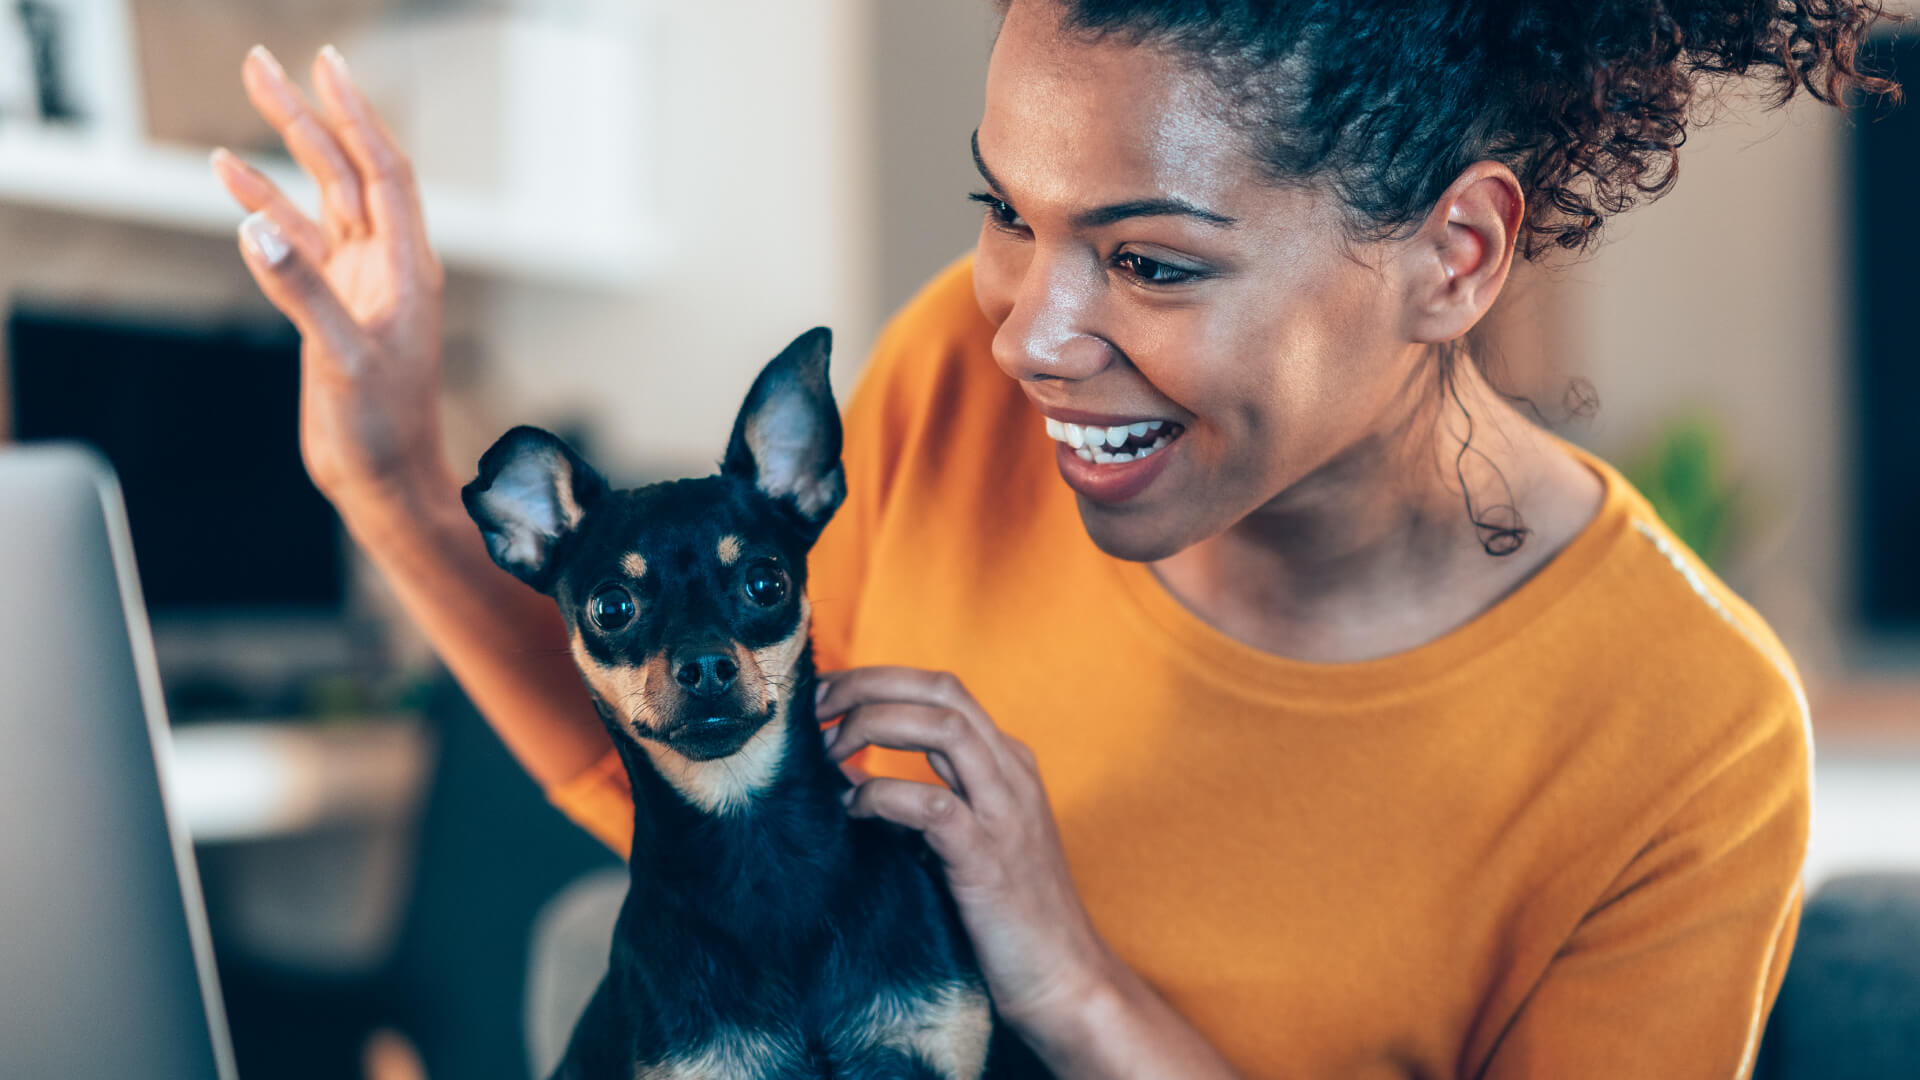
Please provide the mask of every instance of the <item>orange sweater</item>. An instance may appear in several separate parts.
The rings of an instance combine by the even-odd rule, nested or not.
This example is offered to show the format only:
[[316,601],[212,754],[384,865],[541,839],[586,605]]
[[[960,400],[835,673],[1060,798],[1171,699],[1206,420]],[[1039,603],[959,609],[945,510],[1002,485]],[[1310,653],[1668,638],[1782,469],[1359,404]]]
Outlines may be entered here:
[[[1373,662],[1308,664],[1257,651],[1214,630],[1165,592],[1148,567],[1107,558],[1086,537],[1039,417],[995,367],[965,262],[944,273],[893,322],[847,412],[849,499],[810,564],[817,655],[823,668],[895,663],[956,672],[998,723],[1036,751],[1077,883],[1104,939],[1250,1077],[1744,1077],[1794,942],[1810,804],[1808,717],[1793,668],[1767,627],[1673,538],[1615,470],[1588,458],[1607,488],[1599,518],[1532,579],[1478,619],[1429,645]],[[614,758],[549,794],[560,807],[619,851],[629,845],[632,813],[625,775]],[[876,751],[865,764],[877,773],[932,779],[921,758]]]

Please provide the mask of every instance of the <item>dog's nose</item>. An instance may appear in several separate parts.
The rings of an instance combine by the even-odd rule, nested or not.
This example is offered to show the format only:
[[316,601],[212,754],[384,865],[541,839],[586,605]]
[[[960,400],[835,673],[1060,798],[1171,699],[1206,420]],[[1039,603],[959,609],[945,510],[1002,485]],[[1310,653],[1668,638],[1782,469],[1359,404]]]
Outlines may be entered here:
[[697,696],[713,697],[724,693],[729,689],[737,675],[737,666],[726,654],[714,652],[701,654],[685,659],[679,666],[676,672],[677,681],[690,693]]

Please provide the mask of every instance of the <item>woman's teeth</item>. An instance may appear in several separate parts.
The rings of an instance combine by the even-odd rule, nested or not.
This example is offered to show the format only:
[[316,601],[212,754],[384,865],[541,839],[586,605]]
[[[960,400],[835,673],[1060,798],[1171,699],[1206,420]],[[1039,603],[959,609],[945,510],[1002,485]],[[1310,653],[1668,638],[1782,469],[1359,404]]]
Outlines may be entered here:
[[1154,420],[1110,427],[1084,426],[1046,418],[1045,423],[1048,436],[1065,443],[1083,460],[1098,464],[1124,463],[1144,458],[1166,446],[1179,431],[1177,424],[1163,433],[1162,429],[1168,426],[1166,421]]

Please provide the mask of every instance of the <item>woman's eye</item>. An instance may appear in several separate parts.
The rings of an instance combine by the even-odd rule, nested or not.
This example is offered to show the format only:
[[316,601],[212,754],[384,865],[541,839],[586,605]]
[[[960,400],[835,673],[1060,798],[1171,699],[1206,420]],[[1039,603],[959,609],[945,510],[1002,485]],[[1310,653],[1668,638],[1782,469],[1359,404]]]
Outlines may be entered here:
[[1180,268],[1130,252],[1122,252],[1113,261],[1144,282],[1151,284],[1177,284],[1197,279],[1201,274]]
[[1025,224],[1007,202],[989,193],[983,192],[976,192],[969,195],[969,199],[985,207],[986,216],[995,227],[1010,231],[1018,231],[1025,228]]
[[602,588],[593,594],[588,603],[588,614],[593,623],[603,631],[614,631],[622,628],[632,621],[637,610],[634,600],[624,587],[615,585]]
[[784,571],[771,561],[760,561],[749,567],[745,576],[743,586],[745,594],[749,600],[757,605],[770,608],[779,604],[787,597],[789,581]]

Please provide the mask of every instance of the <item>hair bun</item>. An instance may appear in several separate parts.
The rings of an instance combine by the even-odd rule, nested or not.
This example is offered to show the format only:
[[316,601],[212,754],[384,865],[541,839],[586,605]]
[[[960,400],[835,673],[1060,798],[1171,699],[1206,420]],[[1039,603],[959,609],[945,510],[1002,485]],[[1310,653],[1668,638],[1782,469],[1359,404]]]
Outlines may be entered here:
[[1582,5],[1558,0],[1493,0],[1490,22],[1501,29],[1490,61],[1507,75],[1509,150],[1528,149],[1529,174],[1521,177],[1531,196],[1524,251],[1530,256],[1549,246],[1580,250],[1594,242],[1606,217],[1665,194],[1677,179],[1679,147],[1684,144],[1692,103],[1701,87],[1745,76],[1766,76],[1765,107],[1780,108],[1803,89],[1820,101],[1846,110],[1851,91],[1900,97],[1897,83],[1858,70],[1859,45],[1876,20],[1899,21],[1877,0],[1628,0]]

